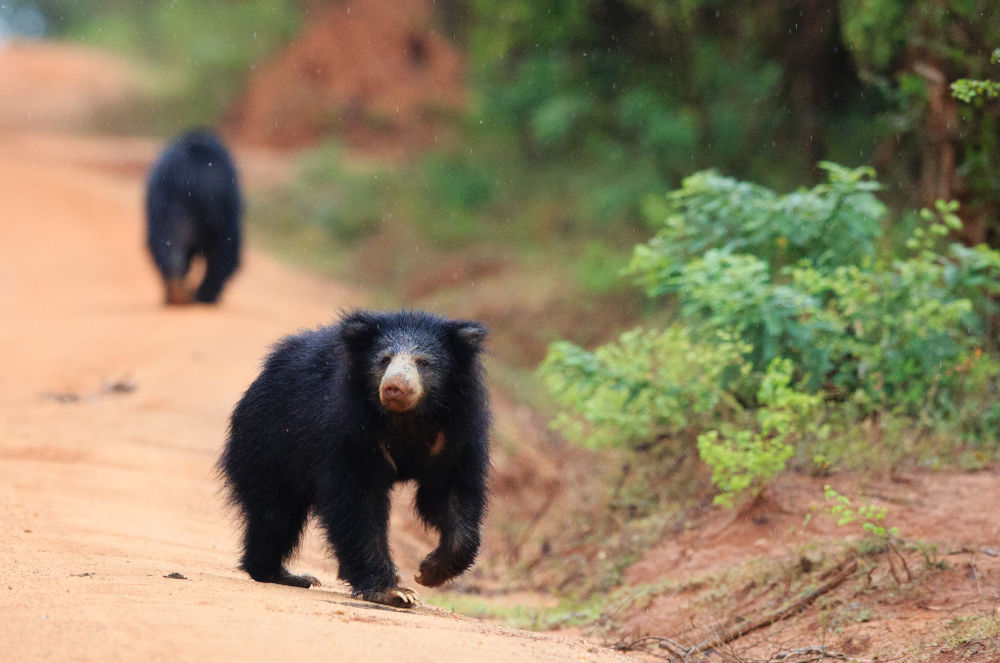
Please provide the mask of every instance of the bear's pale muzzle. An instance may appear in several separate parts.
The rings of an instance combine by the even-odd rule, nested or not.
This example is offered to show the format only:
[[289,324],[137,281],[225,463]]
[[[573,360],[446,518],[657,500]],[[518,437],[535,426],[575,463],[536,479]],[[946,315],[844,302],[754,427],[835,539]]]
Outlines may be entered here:
[[387,368],[380,383],[379,393],[380,401],[388,410],[399,413],[413,409],[419,402],[424,394],[419,371],[411,354],[401,354],[394,357]]

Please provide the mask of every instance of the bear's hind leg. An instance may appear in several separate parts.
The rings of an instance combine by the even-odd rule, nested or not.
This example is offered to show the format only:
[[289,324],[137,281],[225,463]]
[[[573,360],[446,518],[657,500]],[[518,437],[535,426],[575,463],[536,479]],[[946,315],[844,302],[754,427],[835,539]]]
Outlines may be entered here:
[[240,567],[256,581],[274,583],[306,588],[321,584],[318,579],[310,575],[294,575],[287,570],[285,563],[297,546],[307,519],[308,507],[299,505],[284,505],[278,508],[268,507],[260,512],[248,514],[244,536],[244,551]]
[[316,577],[309,574],[293,574],[286,569],[283,565],[279,570],[277,575],[273,575],[265,579],[253,578],[260,582],[265,582],[303,588],[309,588],[313,586],[320,586],[321,582]]
[[239,241],[237,237],[228,237],[219,239],[210,244],[205,252],[206,270],[203,279],[194,294],[194,299],[199,302],[212,304],[216,302],[226,282],[237,269],[239,261]]

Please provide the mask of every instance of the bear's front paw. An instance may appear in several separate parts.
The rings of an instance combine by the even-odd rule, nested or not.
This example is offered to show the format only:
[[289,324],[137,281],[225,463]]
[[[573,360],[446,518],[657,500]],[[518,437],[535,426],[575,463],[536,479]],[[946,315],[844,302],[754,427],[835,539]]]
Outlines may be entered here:
[[451,572],[447,565],[442,562],[441,558],[433,553],[431,553],[421,562],[418,575],[416,577],[416,582],[424,586],[431,587],[437,587],[456,575]]
[[397,586],[381,590],[375,590],[361,593],[360,597],[366,601],[402,608],[413,608],[420,604],[420,599],[418,593],[410,588]]

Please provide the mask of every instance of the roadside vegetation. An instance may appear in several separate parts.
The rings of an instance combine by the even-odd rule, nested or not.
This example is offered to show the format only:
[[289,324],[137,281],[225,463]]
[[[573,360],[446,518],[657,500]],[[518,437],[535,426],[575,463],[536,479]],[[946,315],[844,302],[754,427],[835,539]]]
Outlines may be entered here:
[[852,469],[891,471],[905,465],[978,469],[997,461],[1000,407],[995,398],[1000,367],[996,354],[996,295],[1000,294],[1000,254],[984,245],[969,248],[948,238],[962,226],[953,203],[917,214],[902,249],[885,250],[886,209],[874,195],[877,188],[864,169],[853,171],[826,163],[829,182],[785,196],[708,172],[690,176],[681,188],[650,207],[660,228],[651,240],[636,247],[628,272],[653,299],[671,298],[675,313],[664,327],[637,328],[593,352],[568,343],[554,343],[541,368],[542,377],[565,409],[555,423],[567,436],[586,445],[648,450],[651,443],[677,447],[676,453],[697,453],[712,470],[718,501],[729,505],[757,497],[769,479],[791,465],[810,474]]

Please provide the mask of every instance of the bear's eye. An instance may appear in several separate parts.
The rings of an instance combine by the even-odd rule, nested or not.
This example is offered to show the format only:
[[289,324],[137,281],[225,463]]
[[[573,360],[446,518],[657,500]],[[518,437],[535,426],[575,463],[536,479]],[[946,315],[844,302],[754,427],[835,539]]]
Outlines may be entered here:
[[418,367],[424,368],[430,365],[430,361],[425,357],[417,357],[414,361]]
[[378,365],[382,368],[387,368],[390,363],[392,359],[390,355],[384,355],[378,359]]

